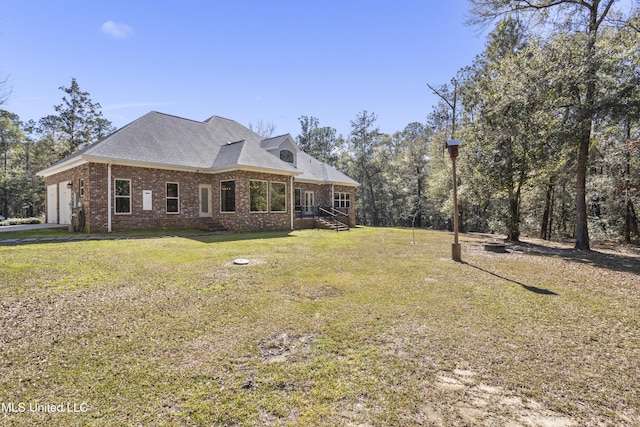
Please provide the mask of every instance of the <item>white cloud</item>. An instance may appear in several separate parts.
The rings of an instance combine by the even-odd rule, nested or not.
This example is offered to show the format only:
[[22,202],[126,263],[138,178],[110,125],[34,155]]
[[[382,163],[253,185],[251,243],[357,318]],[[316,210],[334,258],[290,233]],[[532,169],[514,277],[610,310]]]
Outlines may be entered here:
[[101,28],[102,32],[112,37],[117,38],[126,38],[132,36],[134,32],[132,28],[125,24],[117,23],[111,20],[109,20],[102,24]]

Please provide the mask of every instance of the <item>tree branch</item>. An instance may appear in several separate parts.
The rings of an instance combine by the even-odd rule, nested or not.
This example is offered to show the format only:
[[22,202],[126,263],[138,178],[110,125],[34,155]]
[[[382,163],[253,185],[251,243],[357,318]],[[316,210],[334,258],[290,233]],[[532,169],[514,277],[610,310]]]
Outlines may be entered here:
[[600,26],[605,18],[608,14],[615,1],[616,0],[609,0],[609,1],[602,14],[596,23],[596,30]]
[[440,98],[452,109],[454,109],[454,107],[452,103],[441,93],[436,89],[429,84],[427,83],[428,88],[436,95]]

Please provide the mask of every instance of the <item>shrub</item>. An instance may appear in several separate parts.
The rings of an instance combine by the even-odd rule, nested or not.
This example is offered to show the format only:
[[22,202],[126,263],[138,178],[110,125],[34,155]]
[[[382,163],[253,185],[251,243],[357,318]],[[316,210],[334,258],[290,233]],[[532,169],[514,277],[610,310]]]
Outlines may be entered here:
[[29,224],[39,224],[43,222],[42,219],[33,217],[31,218],[11,218],[0,222],[0,226],[18,225]]

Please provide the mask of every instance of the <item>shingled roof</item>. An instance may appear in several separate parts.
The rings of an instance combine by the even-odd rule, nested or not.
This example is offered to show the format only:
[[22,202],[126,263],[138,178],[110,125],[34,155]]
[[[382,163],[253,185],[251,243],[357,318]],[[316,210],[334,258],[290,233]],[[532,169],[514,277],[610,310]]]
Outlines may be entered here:
[[288,175],[298,175],[305,180],[357,185],[351,178],[298,150],[298,162],[297,167],[281,160],[266,150],[288,135],[269,139],[265,139],[251,130],[234,121],[217,116],[213,116],[203,122],[195,121],[157,112],[150,112],[103,139],[90,145],[42,171],[37,174],[46,177],[81,164],[90,162],[119,164],[144,167],[184,170],[196,170],[202,172],[218,172],[230,170],[253,170]]

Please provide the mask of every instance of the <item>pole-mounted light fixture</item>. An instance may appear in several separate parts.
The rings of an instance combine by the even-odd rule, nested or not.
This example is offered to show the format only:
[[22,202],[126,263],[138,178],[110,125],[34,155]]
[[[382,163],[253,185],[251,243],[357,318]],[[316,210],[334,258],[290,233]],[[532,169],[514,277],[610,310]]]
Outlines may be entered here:
[[461,261],[461,246],[458,239],[459,221],[457,194],[456,162],[456,158],[458,157],[459,147],[461,143],[460,140],[453,139],[447,141],[447,147],[452,163],[453,192],[454,212],[453,211],[454,218],[454,242],[452,245],[452,259],[455,261]]

